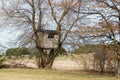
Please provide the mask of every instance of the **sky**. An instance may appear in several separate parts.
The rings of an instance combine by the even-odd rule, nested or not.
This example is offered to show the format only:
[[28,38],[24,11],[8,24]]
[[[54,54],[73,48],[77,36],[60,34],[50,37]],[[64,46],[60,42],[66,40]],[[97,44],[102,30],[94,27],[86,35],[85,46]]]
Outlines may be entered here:
[[14,34],[16,33],[12,33],[11,34],[10,29],[3,29],[5,30],[1,29],[0,30],[0,52],[2,52],[8,49],[9,48],[13,47],[15,45],[11,45],[11,42],[13,42],[17,36],[17,35]]
[[[19,33],[20,32],[16,32],[16,34],[13,30],[13,28],[7,28],[11,26],[8,24],[4,24],[3,25],[4,21],[2,21],[2,17],[3,17],[1,13],[0,16],[0,55],[2,51],[3,52],[7,50],[8,48],[15,47],[15,44],[10,44],[13,42],[14,42],[17,37]],[[0,1],[0,9],[2,5],[2,4],[1,0]]]

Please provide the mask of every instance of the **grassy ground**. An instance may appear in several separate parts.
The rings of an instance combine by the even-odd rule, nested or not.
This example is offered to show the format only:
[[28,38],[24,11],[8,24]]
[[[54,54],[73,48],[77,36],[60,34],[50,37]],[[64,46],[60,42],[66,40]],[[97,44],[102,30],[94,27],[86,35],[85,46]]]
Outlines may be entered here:
[[114,77],[114,76],[106,74],[102,75],[104,74],[95,73],[93,72],[77,71],[66,71],[52,70],[48,70],[32,69],[1,69],[0,72],[0,80],[120,80],[120,79]]

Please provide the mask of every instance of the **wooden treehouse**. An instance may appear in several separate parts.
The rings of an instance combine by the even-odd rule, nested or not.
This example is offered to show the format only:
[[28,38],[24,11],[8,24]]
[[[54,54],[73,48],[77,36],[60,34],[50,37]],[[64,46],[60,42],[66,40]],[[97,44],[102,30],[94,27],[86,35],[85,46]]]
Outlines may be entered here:
[[41,47],[42,47],[44,51],[46,51],[57,48],[58,46],[58,40],[59,36],[57,31],[55,30],[41,30],[41,35],[40,33],[41,37]]

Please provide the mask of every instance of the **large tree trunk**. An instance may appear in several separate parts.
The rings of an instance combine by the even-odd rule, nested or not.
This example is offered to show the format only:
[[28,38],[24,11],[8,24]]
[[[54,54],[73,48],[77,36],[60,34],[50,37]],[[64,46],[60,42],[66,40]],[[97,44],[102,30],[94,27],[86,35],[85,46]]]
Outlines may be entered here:
[[44,52],[44,50],[43,49],[39,49],[39,53],[40,51],[38,59],[38,64],[39,68],[42,68],[51,69],[55,58],[58,54],[60,49],[58,48],[49,52]]
[[[51,69],[53,64],[53,62],[55,58],[55,56],[51,56],[53,57],[51,58],[44,56],[45,57],[40,57],[41,59],[42,60],[38,62],[40,62],[39,65],[40,63],[39,68],[44,68]],[[53,52],[53,54],[54,54],[54,53]]]

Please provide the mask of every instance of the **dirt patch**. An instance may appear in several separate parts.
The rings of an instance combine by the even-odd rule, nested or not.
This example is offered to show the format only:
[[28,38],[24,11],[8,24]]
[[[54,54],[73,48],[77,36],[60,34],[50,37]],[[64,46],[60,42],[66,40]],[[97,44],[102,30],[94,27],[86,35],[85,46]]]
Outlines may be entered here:
[[55,60],[52,68],[54,69],[65,70],[79,70],[80,68],[79,64],[77,62],[70,60],[56,60],[56,62]]
[[66,58],[62,59],[57,59],[55,60],[52,68],[54,69],[65,70],[82,70],[93,69],[93,65],[94,61],[93,58],[93,54],[92,53],[90,54],[85,54],[75,55],[71,55],[71,57],[67,57],[66,55]]

